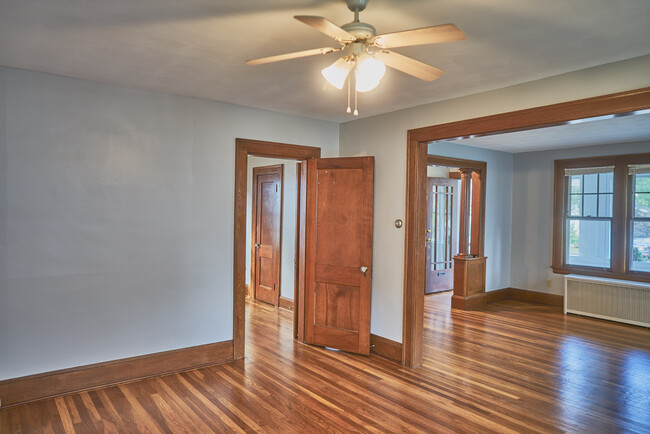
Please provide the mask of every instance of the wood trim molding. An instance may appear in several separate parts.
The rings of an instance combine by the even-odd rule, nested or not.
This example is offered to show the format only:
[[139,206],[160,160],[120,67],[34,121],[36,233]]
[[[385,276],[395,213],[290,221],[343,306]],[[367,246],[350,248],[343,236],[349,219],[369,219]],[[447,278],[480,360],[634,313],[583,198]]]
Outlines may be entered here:
[[526,302],[562,307],[564,306],[564,299],[563,295],[552,294],[514,288],[503,288],[501,289],[487,292],[487,304],[505,300],[516,300]]
[[402,344],[398,342],[377,335],[371,334],[370,339],[371,353],[378,355],[401,364],[402,362]]
[[245,351],[245,280],[246,256],[249,252],[246,242],[246,215],[247,175],[247,159],[249,154],[264,157],[303,160],[320,157],[321,152],[320,148],[254,140],[235,138],[235,185],[233,263],[233,359],[240,359],[244,357]]
[[305,297],[306,275],[306,212],[307,175],[308,160],[303,160],[300,164],[300,176],[298,206],[298,230],[297,234],[298,238],[297,254],[298,266],[298,278],[294,292],[294,301],[296,305],[295,317],[297,318],[296,323],[297,329],[294,333],[299,341],[304,342],[305,337],[304,334],[305,326],[304,319],[305,305],[304,301]]
[[284,310],[294,311],[295,306],[294,302],[295,301],[288,298],[280,296],[279,299],[279,308],[286,309]]
[[425,236],[426,224],[427,150],[427,141],[418,140],[418,136],[409,131],[407,141],[407,164],[405,224],[405,245],[403,307],[402,358],[403,364],[414,369],[422,364],[422,348],[424,321],[424,289],[426,285],[426,275],[425,271],[426,253]]
[[233,350],[233,340],[144,355],[43,373],[0,381],[0,397],[2,404],[2,408],[95,388],[103,387],[136,380],[223,363],[232,360]]
[[488,304],[509,299],[510,297],[510,288],[504,288],[500,289],[486,292],[486,300]]
[[612,114],[621,114],[650,108],[650,87],[578,100],[442,124],[409,130],[407,134],[407,152],[405,225],[405,245],[403,307],[403,363],[410,367],[416,367],[422,364],[422,346],[424,290],[425,236],[424,236],[426,212],[426,172],[428,143],[432,141],[472,135],[489,135],[563,124],[572,120]]
[[559,307],[564,307],[564,299],[563,295],[552,294],[514,288],[509,288],[509,298],[514,300],[549,305]]
[[424,142],[473,135],[490,135],[558,125],[574,120],[612,114],[622,114],[650,108],[650,87],[549,105],[447,123],[409,130],[410,139],[420,142]]

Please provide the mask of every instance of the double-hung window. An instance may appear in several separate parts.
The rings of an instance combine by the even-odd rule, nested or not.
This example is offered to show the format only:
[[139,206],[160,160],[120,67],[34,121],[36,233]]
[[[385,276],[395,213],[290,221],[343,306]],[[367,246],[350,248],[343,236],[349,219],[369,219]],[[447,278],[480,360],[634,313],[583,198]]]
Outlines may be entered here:
[[611,267],[611,248],[613,205],[613,188],[614,166],[604,166],[606,167],[565,169],[568,191],[565,217],[566,227],[565,248],[567,265],[573,265],[603,268],[607,269]]
[[554,242],[553,251],[553,268],[555,272],[586,274],[598,276],[650,281],[650,154],[631,155],[565,160],[555,160]]

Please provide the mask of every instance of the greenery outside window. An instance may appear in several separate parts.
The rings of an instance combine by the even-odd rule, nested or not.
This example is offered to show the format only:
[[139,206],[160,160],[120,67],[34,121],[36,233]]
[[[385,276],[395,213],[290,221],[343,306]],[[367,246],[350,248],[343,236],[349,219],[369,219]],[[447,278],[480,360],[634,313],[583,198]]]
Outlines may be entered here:
[[632,201],[630,221],[631,242],[632,250],[630,269],[634,271],[646,272],[650,273],[650,165],[630,165],[629,169],[632,185]]
[[650,282],[650,154],[636,154],[555,161],[555,186],[553,268],[554,272],[563,274],[572,273]]

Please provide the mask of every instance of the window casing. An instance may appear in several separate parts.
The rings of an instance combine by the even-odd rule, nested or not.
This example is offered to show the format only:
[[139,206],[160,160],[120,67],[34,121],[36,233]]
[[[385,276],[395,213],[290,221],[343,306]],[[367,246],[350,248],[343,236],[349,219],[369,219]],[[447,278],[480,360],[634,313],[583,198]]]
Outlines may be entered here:
[[554,272],[563,274],[572,273],[650,282],[650,154],[636,154],[555,161],[555,178],[553,268]]

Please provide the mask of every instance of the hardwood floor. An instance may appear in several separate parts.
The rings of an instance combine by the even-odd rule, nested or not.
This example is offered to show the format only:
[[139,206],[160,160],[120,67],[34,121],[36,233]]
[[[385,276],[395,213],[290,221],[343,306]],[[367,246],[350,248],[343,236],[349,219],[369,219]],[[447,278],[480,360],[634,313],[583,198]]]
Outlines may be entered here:
[[247,303],[247,356],[246,360],[66,396],[0,410],[0,432],[254,432],[523,432],[650,432],[650,329],[573,316],[564,316],[559,308],[512,301],[497,302],[480,311],[450,311],[450,292],[426,296],[424,366],[413,371],[376,356],[365,357],[299,344],[292,340],[292,313],[259,303]]

